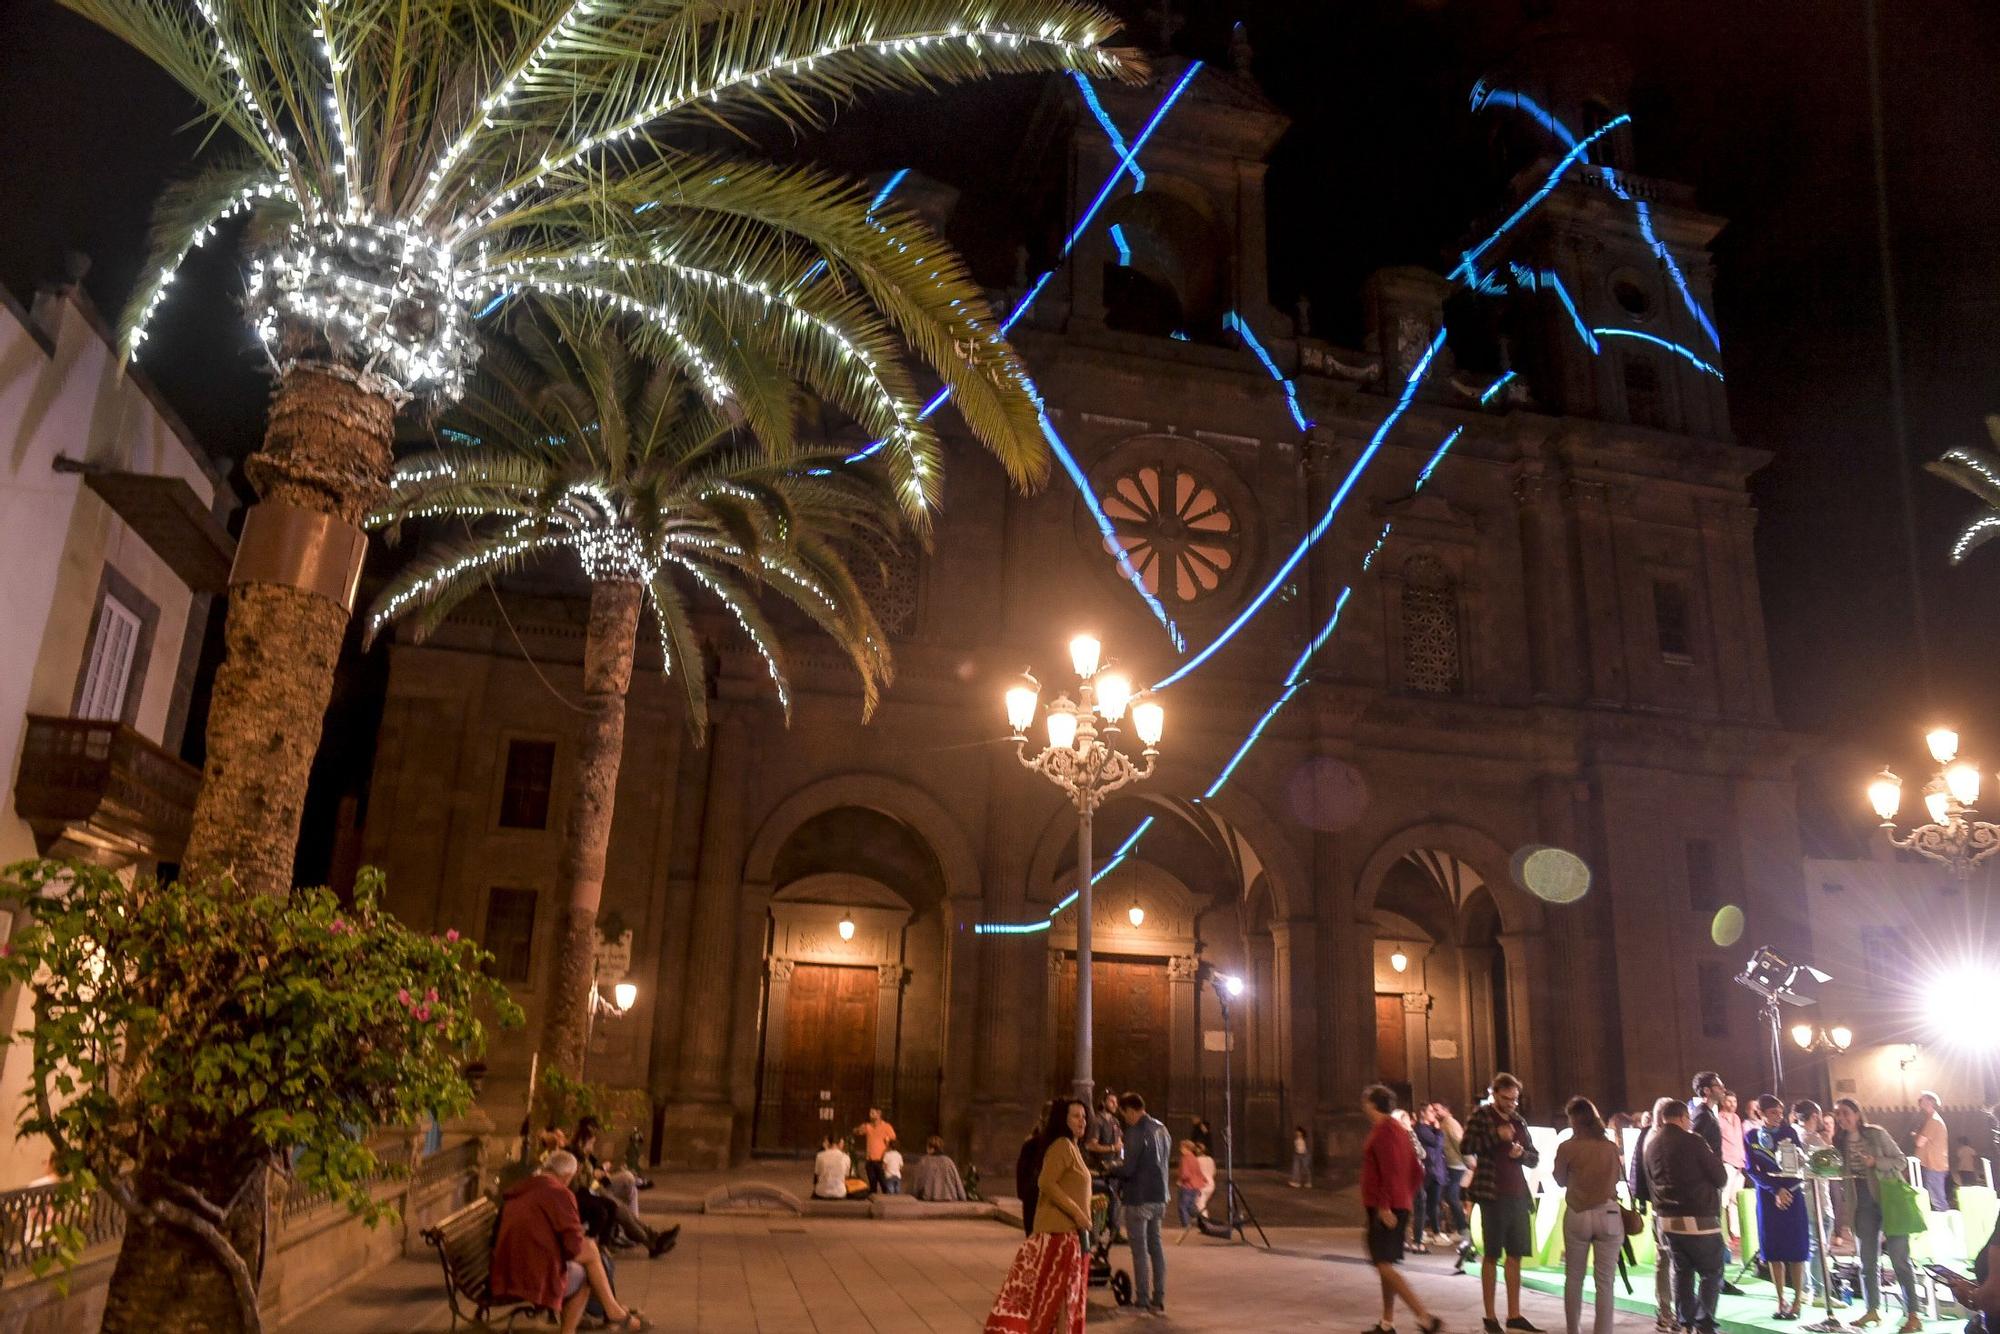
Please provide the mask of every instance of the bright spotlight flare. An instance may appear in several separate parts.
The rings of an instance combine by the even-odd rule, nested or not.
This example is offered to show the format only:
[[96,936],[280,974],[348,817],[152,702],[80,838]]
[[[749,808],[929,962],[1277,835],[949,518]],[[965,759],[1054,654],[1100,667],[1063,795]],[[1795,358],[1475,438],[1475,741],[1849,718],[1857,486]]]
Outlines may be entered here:
[[1556,904],[1574,903],[1584,897],[1590,888],[1592,873],[1587,863],[1576,854],[1565,849],[1537,844],[1526,844],[1514,853],[1510,866],[1512,877],[1520,887],[1545,902]]
[[2000,1047],[2000,1028],[1993,1025],[1991,1013],[1996,998],[2000,998],[2000,973],[1988,964],[1968,959],[1935,976],[1923,989],[1923,1011],[1930,1034],[1940,1044],[1960,1051],[1985,1052]]

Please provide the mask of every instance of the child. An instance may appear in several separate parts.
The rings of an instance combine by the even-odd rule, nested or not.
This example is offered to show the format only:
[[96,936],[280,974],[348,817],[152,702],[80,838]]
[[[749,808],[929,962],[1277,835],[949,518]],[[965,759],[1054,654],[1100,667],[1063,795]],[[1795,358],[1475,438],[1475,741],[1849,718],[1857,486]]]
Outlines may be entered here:
[[1202,1167],[1199,1147],[1191,1140],[1182,1140],[1179,1146],[1179,1167],[1177,1177],[1179,1216],[1182,1227],[1187,1227],[1199,1212],[1203,1194],[1210,1184],[1208,1176]]
[[898,1147],[898,1141],[893,1138],[888,1141],[882,1160],[882,1164],[885,1181],[884,1193],[892,1195],[900,1194],[902,1180],[904,1159]]
[[1292,1147],[1292,1164],[1289,1185],[1294,1188],[1310,1187],[1310,1174],[1311,1162],[1310,1143],[1305,1126],[1295,1126]]

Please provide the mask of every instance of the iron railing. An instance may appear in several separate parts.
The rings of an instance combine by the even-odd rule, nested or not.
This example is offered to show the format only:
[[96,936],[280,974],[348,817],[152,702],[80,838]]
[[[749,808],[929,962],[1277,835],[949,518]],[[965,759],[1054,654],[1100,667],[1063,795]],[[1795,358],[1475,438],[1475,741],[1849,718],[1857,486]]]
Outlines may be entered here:
[[46,855],[71,855],[119,866],[138,861],[173,861],[181,857],[189,832],[201,772],[120,722],[30,714],[15,789],[15,810],[35,831],[39,849]]
[[65,1201],[58,1197],[58,1187],[50,1183],[0,1193],[0,1278],[31,1267],[37,1261],[55,1256],[60,1228],[79,1229],[84,1248],[117,1240],[125,1230],[126,1216],[122,1208],[101,1192],[83,1198]]

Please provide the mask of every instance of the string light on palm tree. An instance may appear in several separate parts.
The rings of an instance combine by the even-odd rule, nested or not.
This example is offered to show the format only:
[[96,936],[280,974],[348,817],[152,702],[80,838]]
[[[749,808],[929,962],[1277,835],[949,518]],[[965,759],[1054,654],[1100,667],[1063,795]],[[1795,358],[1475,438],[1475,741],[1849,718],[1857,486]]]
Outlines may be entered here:
[[[1076,890],[1077,970],[1075,1018],[1074,1095],[1089,1106],[1093,1089],[1091,955],[1093,849],[1092,828],[1095,811],[1109,794],[1152,775],[1164,726],[1164,707],[1147,693],[1135,697],[1130,676],[1104,663],[1100,640],[1083,633],[1071,639],[1069,649],[1078,684],[1078,701],[1060,693],[1043,711],[1048,746],[1030,757],[1027,734],[1040,704],[1040,683],[1027,672],[1005,692],[1005,706],[1020,762],[1061,789],[1078,812],[1078,886]],[[1120,748],[1121,724],[1128,714],[1143,751],[1137,761]],[[1144,918],[1136,900],[1127,915],[1136,927]]]
[[1922,799],[1929,822],[1912,827],[1907,834],[1898,837],[1896,819],[1902,803],[1902,779],[1886,767],[1867,785],[1867,797],[1891,845],[1912,852],[1945,865],[1959,882],[1968,881],[1977,865],[2000,851],[2000,826],[1978,819],[1976,805],[1980,794],[1982,775],[1977,764],[1959,757],[1959,733],[1950,727],[1939,727],[1926,734],[1926,744],[1938,769],[1924,786]]

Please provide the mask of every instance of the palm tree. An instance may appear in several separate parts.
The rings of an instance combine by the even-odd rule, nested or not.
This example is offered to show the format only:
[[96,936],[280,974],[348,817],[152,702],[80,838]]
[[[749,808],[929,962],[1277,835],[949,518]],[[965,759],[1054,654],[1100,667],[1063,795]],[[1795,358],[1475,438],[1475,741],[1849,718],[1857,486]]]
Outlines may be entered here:
[[[1981,499],[1986,507],[1962,528],[1951,549],[1950,558],[1953,564],[1961,563],[1976,548],[2000,533],[2000,454],[1975,447],[1961,446],[1947,451],[1941,458],[1926,465],[1926,470],[1958,485]],[[1987,430],[1996,447],[2000,450],[2000,414],[1986,418]]]
[[[62,0],[154,60],[193,95],[221,145],[198,174],[167,189],[155,210],[152,259],[122,326],[135,352],[183,257],[227,221],[245,215],[247,313],[276,376],[266,438],[246,470],[261,499],[248,513],[231,586],[225,657],[214,686],[205,771],[185,860],[269,893],[288,888],[306,781],[366,545],[358,526],[390,479],[393,418],[407,405],[434,406],[458,395],[477,356],[476,320],[526,293],[557,294],[638,317],[642,352],[679,365],[713,400],[731,399],[767,441],[791,430],[781,404],[738,390],[743,358],[778,353],[827,402],[882,442],[903,508],[920,521],[938,488],[937,438],[921,413],[906,355],[931,365],[975,435],[1023,482],[1047,467],[1027,378],[962,265],[940,238],[904,212],[872,214],[861,190],[813,171],[691,150],[691,131],[813,126],[853,96],[1009,72],[1069,70],[1100,77],[1137,77],[1136,62],[1099,44],[1116,21],[1081,0],[508,0]],[[698,330],[688,316],[699,308],[716,315]]]
[[[566,910],[557,942],[539,1048],[544,1068],[580,1077],[597,920],[623,744],[625,706],[643,605],[658,626],[664,670],[679,680],[690,727],[699,735],[708,722],[704,660],[691,602],[718,602],[766,663],[779,700],[789,713],[790,690],[779,635],[758,604],[758,591],[768,588],[789,601],[844,649],[862,680],[864,717],[893,672],[888,644],[849,564],[857,542],[893,536],[902,516],[891,480],[877,466],[845,466],[851,449],[762,440],[701,399],[674,362],[649,363],[631,353],[617,328],[602,320],[583,325],[558,317],[518,321],[513,341],[490,340],[469,391],[451,417],[450,444],[399,463],[390,499],[369,521],[379,527],[440,514],[461,518],[462,534],[438,541],[398,572],[379,593],[366,622],[371,637],[395,618],[413,618],[419,638],[501,572],[533,560],[574,557],[591,585],[583,668],[586,718],[564,832],[557,890]],[[789,392],[774,364],[758,382],[759,395],[776,402]]]

